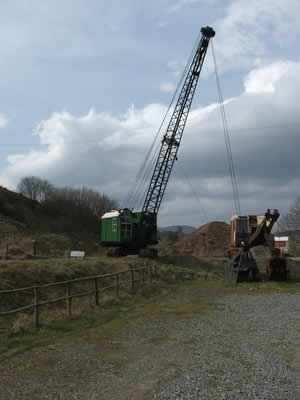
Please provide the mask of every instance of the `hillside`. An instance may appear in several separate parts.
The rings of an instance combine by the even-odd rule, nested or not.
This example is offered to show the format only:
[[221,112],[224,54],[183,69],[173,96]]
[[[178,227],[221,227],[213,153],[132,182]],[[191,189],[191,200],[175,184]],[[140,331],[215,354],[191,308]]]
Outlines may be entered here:
[[181,232],[186,234],[194,232],[197,228],[193,226],[183,225],[172,225],[174,226],[160,227],[158,228],[159,232]]
[[0,186],[0,257],[7,256],[13,258],[23,258],[33,254],[33,241],[36,241],[37,255],[48,256],[62,256],[68,254],[71,248],[76,248],[92,254],[98,250],[99,239],[100,235],[100,226],[98,218],[92,214],[91,210],[73,204],[69,201],[62,198],[54,198],[53,200],[42,203],[32,200],[20,194],[9,190]]
[[96,237],[100,232],[98,219],[92,213],[89,209],[77,205],[68,200],[61,197],[54,197],[46,202],[40,203],[23,196],[22,194],[11,191],[3,187],[0,187],[0,224],[8,224],[17,228],[17,230],[25,230],[29,233],[34,233],[38,232],[66,234],[75,237]]
[[35,201],[31,200],[27,198],[21,194],[13,192],[1,186],[0,187],[0,223],[7,223],[12,224],[21,228],[25,228],[33,222],[33,218],[34,214],[39,213],[39,203]]

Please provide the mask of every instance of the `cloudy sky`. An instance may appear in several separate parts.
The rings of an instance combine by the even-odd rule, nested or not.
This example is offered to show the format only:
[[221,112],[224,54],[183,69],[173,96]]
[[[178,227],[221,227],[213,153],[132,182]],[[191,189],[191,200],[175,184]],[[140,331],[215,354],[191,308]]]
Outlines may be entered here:
[[[300,195],[299,160],[300,138],[300,63],[298,39],[300,32],[300,0],[154,0],[150,2],[145,0],[9,0],[0,3],[0,185],[13,189],[23,176],[34,175],[47,179],[58,186],[89,186],[114,198],[126,207],[124,200],[135,182],[136,175],[158,129],[183,69],[202,26],[211,25],[217,31],[214,41],[230,136],[242,213],[262,213],[267,208],[277,208],[284,213],[294,199]],[[174,170],[160,212],[159,225],[188,224],[198,226],[208,220],[228,220],[235,211],[226,158],[226,153],[211,52],[209,49],[205,62]]]

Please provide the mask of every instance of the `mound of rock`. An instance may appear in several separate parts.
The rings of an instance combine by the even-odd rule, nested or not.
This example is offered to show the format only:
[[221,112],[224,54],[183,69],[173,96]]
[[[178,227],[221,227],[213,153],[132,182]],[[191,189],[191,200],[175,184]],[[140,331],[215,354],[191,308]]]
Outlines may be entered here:
[[163,255],[183,255],[196,257],[200,258],[205,257],[227,257],[230,243],[230,225],[224,222],[214,221],[202,226],[194,232],[185,236],[174,244],[170,246],[165,250]]

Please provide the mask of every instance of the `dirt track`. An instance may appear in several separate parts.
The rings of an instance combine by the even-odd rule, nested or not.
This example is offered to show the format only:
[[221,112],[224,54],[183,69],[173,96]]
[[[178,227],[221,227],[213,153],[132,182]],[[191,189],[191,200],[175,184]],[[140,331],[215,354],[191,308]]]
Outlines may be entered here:
[[129,318],[127,326],[104,340],[100,339],[96,328],[91,329],[78,337],[66,338],[54,344],[32,350],[1,363],[0,368],[0,400],[54,399],[101,399],[105,400],[172,399],[244,399],[300,400],[300,323],[299,319],[300,293],[274,292],[267,294],[253,288],[247,294],[243,293],[220,296],[216,292],[198,287],[191,287],[180,290],[170,298],[159,304],[145,306],[145,316]]

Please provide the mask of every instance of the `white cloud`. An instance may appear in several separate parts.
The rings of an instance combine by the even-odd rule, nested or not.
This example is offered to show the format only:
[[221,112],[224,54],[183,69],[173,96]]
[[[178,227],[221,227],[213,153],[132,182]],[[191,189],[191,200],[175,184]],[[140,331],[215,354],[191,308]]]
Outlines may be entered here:
[[229,69],[238,69],[242,68],[251,69],[256,64],[258,59],[272,60],[275,53],[277,58],[280,53],[286,54],[286,52],[293,49],[296,44],[296,39],[300,32],[300,26],[298,22],[298,17],[300,10],[300,5],[298,0],[271,0],[254,0],[250,1],[240,0],[233,0],[229,4],[225,11],[223,16],[212,24],[216,31],[215,45],[217,50],[218,61],[222,66],[222,70]]
[[160,90],[164,92],[174,92],[175,88],[175,84],[172,82],[162,82],[160,85]]
[[258,93],[269,92],[271,93],[275,91],[275,87],[276,83],[281,79],[283,75],[287,73],[290,67],[293,68],[293,63],[280,61],[269,65],[262,67],[257,68],[251,71],[246,78],[245,83],[245,91],[248,93]]
[[[46,120],[41,122],[33,134],[38,136],[43,147],[34,149],[24,154],[11,155],[8,159],[8,166],[0,172],[0,184],[13,187],[23,175],[38,175],[60,185],[84,185],[93,187],[119,200],[125,197],[147,152],[166,110],[164,105],[152,104],[140,109],[131,106],[125,114],[118,116],[93,110],[82,116],[76,116],[66,111],[55,113]],[[246,213],[262,212],[267,208],[277,208],[284,212],[292,200],[299,195],[300,179],[298,173],[300,166],[299,156],[300,138],[299,134],[300,118],[298,107],[298,94],[300,90],[300,62],[277,62],[257,68],[249,73],[245,81],[245,92],[227,102],[225,107],[228,121],[242,209]],[[173,177],[170,182],[160,214],[160,224],[180,223],[199,224],[203,222],[199,206],[184,178],[183,170],[189,178],[200,197],[207,214],[216,218],[228,217],[234,212],[232,195],[228,172],[220,113],[217,103],[203,108],[197,108],[191,111]]]
[[5,128],[7,126],[8,122],[8,120],[4,115],[0,114],[0,129],[3,128]]

